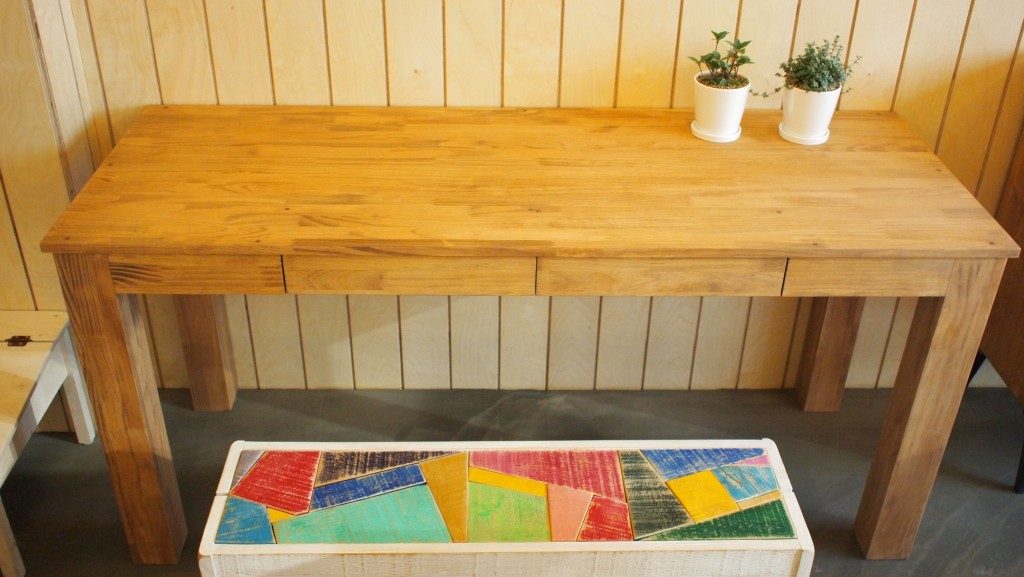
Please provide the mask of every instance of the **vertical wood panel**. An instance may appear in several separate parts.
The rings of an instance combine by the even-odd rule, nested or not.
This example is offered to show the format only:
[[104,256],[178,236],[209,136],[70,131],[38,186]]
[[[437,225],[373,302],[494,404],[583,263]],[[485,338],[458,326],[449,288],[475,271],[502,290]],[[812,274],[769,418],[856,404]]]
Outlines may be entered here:
[[274,100],[263,0],[205,0],[207,13],[210,42],[219,100],[223,104],[272,104]]
[[254,389],[258,388],[247,307],[245,297],[241,295],[226,295],[224,297],[228,320],[228,327],[230,333],[238,383],[240,388],[247,389]]
[[[739,10],[739,0],[684,0],[682,7],[682,13],[675,82],[675,87],[672,107],[689,108],[693,106],[694,98],[693,76],[698,72],[697,66],[687,58],[710,52],[715,43],[710,31],[726,31],[735,32]],[[752,54],[757,54],[756,47],[751,45]]]
[[600,297],[552,297],[551,302],[548,365],[548,389],[566,389],[589,390],[594,387]]
[[644,381],[644,389],[655,390],[667,389],[676,390],[687,389],[690,383],[690,379],[697,328],[701,305],[701,297],[656,297],[652,298]]
[[616,72],[620,23],[621,0],[565,0],[564,13],[560,105],[564,107],[609,107],[614,105]]
[[[966,187],[973,192],[977,189],[991,136],[1010,69],[1012,55],[1016,49],[1024,14],[1024,2],[1017,0],[975,0],[954,81],[937,152],[940,158]],[[995,204],[989,208],[994,212]]]
[[542,389],[546,388],[550,297],[528,296],[524,297],[500,297],[500,367],[499,376],[501,389]]
[[33,30],[26,4],[19,0],[3,0],[0,4],[0,66],[0,169],[11,218],[19,240],[36,307],[45,310],[64,309],[53,258],[50,254],[42,254],[38,247],[42,237],[68,203],[69,188],[61,158],[59,144],[50,115],[44,73],[38,63]]
[[387,105],[387,73],[385,61],[384,33],[382,4],[380,0],[325,0],[327,27],[329,62],[332,87],[333,103],[337,105]]
[[884,2],[859,2],[854,31],[849,47],[850,63],[856,55],[861,57],[848,84],[850,91],[841,97],[840,107],[844,109],[869,110],[889,110],[892,106],[893,97],[914,4],[914,0],[892,0]]
[[666,108],[671,105],[673,79],[681,2],[677,0],[626,0],[623,7],[622,33],[616,106],[624,107],[657,107]]
[[794,388],[798,377],[799,367],[809,328],[813,298],[800,298],[792,335],[790,349],[783,386],[785,388]]
[[356,388],[369,389],[402,389],[402,364],[397,302],[397,297],[377,295],[349,295],[349,313],[353,354],[354,371]]
[[[752,41],[747,50],[755,63],[744,67],[743,72],[750,80],[752,90],[759,92],[774,89],[782,80],[774,75],[779,71],[779,64],[789,58],[798,0],[776,0],[769,2],[761,1],[745,2],[742,6],[739,27],[739,35],[742,40]],[[747,105],[751,108],[781,108],[781,95],[774,95],[768,98],[751,97]]]
[[148,20],[144,2],[125,2],[117,0],[88,0],[95,43],[114,137],[118,140],[132,123],[144,105],[160,103],[160,90],[154,60]]
[[216,98],[204,10],[202,0],[147,0],[148,13],[151,30],[153,46],[163,102],[169,104],[216,104]]
[[824,40],[831,41],[837,34],[844,46],[850,46],[850,34],[855,10],[858,0],[801,0],[799,4],[799,14],[793,40],[792,55],[801,54],[808,42],[820,42]]
[[476,389],[498,389],[499,382],[499,296],[451,296],[450,301],[451,361],[451,388]]
[[144,300],[150,326],[150,335],[159,373],[161,386],[165,388],[189,388],[190,383],[181,335],[177,320],[173,297],[164,295],[148,295]]
[[444,60],[442,6],[441,0],[385,0],[388,71],[391,104],[405,106],[439,106],[444,104]]
[[0,176],[0,201],[4,202],[0,208],[0,310],[33,310],[34,306],[31,290],[12,222],[7,207],[6,193]]
[[739,375],[738,388],[748,389],[773,388],[782,388],[791,344],[792,330],[798,310],[798,298],[772,298],[764,297],[751,299],[751,305]]
[[912,125],[917,133],[931,146],[936,146],[940,126],[945,110],[971,0],[918,0],[907,44],[893,109]]
[[445,56],[447,91],[447,105],[452,106],[501,106],[502,10],[502,0],[445,0]]
[[447,389],[451,387],[449,316],[448,297],[440,296],[403,296],[399,298],[400,323],[402,344],[402,365],[404,387],[408,389]]
[[915,312],[918,299],[913,297],[903,297],[898,300],[882,365],[879,373],[878,388],[893,388],[910,331],[911,322]]
[[643,386],[644,366],[651,301],[651,297],[609,296],[603,297],[597,358],[595,389],[606,389],[640,390]]
[[751,299],[743,297],[704,297],[702,304],[693,364],[693,371],[690,388],[696,389],[736,388],[743,346]]
[[561,45],[562,0],[505,0],[504,91],[504,106],[530,106],[553,107],[558,105],[560,55]]
[[255,295],[248,296],[254,356],[260,388],[304,389],[306,385],[295,296],[285,295]]
[[328,75],[323,6],[321,0],[266,0],[265,4],[270,58],[276,104],[331,104]]
[[333,295],[299,295],[298,300],[300,326],[302,337],[304,361],[306,372],[307,387],[311,389],[334,388],[354,389],[352,365],[352,352],[349,328],[348,308],[346,298]]
[[[998,119],[994,128],[989,148],[989,152],[976,195],[979,200],[991,213],[995,213],[1000,201],[1013,156],[1021,131],[1021,127],[1024,122],[1024,42],[1024,38],[1019,37],[1013,68],[1007,81],[1007,85]],[[1024,25],[1022,25],[1022,35],[1024,35]]]
[[896,298],[868,298],[865,303],[861,319],[860,327],[854,348],[847,380],[847,388],[876,388],[880,370],[885,353],[896,305]]
[[113,139],[107,111],[106,99],[98,64],[86,0],[60,0],[67,28],[73,28],[74,34],[68,37],[76,69],[85,117],[89,124],[90,144],[93,153],[94,167],[98,167],[103,158],[109,153],[113,146]]

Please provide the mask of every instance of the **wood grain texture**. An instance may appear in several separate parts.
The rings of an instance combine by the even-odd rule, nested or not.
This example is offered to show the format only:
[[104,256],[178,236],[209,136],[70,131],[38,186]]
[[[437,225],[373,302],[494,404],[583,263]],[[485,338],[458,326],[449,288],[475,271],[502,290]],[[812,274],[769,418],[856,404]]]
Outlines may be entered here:
[[271,67],[275,100],[276,104],[331,104],[324,19],[324,8],[322,0],[264,0]]
[[204,295],[177,295],[174,300],[191,384],[191,394],[193,409],[199,411],[229,411],[233,407],[238,387],[226,309],[223,298]]
[[614,105],[621,8],[621,0],[563,0],[562,51],[559,105],[563,107],[610,107]]
[[463,388],[478,389],[499,389],[499,383],[500,325],[499,327],[500,309],[499,296],[451,296],[450,301],[451,377],[451,385],[453,389]]
[[98,167],[103,158],[109,153],[113,146],[113,137],[111,131],[105,96],[100,75],[99,66],[94,48],[95,44],[88,15],[87,0],[62,0],[61,7],[65,22],[66,37],[75,67],[76,79],[82,98],[82,106],[89,134],[94,166]]
[[652,298],[644,381],[644,389],[685,389],[689,388],[696,336],[701,304],[701,297],[656,297]]
[[952,427],[977,347],[980,343],[1005,264],[1001,259],[959,260],[954,268],[945,297],[919,299],[905,355],[883,427],[879,446],[869,474],[855,525],[855,533],[862,548],[869,559],[905,558],[909,555]]
[[181,332],[178,325],[173,297],[168,295],[150,295],[144,299],[143,303],[147,316],[150,342],[154,352],[159,379],[159,383],[162,388],[189,388],[188,372]]
[[551,301],[549,342],[548,349],[547,388],[554,390],[568,389],[589,390],[594,387],[600,307],[600,297],[553,297]]
[[445,104],[444,60],[442,0],[385,0],[385,10],[390,104],[400,106],[440,106]]
[[326,295],[302,295],[297,297],[304,361],[308,389],[337,388],[349,389],[354,388],[354,379],[352,363],[352,349],[349,331],[348,301],[346,296]]
[[[751,89],[756,92],[770,91],[780,84],[780,79],[775,76],[780,63],[789,58],[800,0],[778,0],[773,2],[751,2],[743,3],[737,28],[740,39],[751,42],[750,51],[756,50],[756,56],[753,63],[744,67],[743,73],[750,81]],[[779,109],[781,105],[781,95],[774,95],[768,98],[749,98],[748,108],[760,108]],[[746,133],[746,122],[743,127]]]
[[502,4],[503,0],[444,0],[445,71],[447,106],[500,106],[502,101]]
[[547,369],[549,314],[551,306],[550,297],[501,297],[499,327],[500,332],[499,373],[499,389],[545,389],[547,382]]
[[736,297],[703,297],[701,308],[701,318],[697,334],[690,385],[690,389],[707,389],[736,388],[738,381],[743,347],[751,299]]
[[694,83],[693,78],[698,72],[698,66],[687,58],[690,56],[697,56],[708,53],[714,46],[714,39],[710,31],[724,31],[737,32],[737,28],[740,0],[689,0],[683,2],[676,62],[672,107],[677,108],[692,108],[694,101]]
[[413,389],[451,389],[451,363],[448,298],[443,296],[401,296],[399,300],[400,321],[402,344],[402,371],[404,388]]
[[612,259],[540,258],[537,264],[537,293],[544,295],[601,295],[605,294],[628,295],[768,295],[779,296],[786,267],[786,259]]
[[484,295],[488,294],[533,295],[535,287],[535,260],[530,258],[452,258],[401,256],[334,256],[330,257],[286,256],[283,260],[289,293],[397,294],[402,295]]
[[890,329],[884,358],[878,376],[878,388],[893,388],[903,355],[917,303],[918,298],[903,297],[898,300]]
[[862,312],[864,307],[864,299],[853,297],[816,298],[811,301],[809,321],[809,327],[802,350],[795,383],[797,399],[804,411],[837,411],[840,406]]
[[953,263],[952,259],[843,259],[839,260],[817,259],[791,259],[786,270],[786,281],[782,295],[790,296],[942,296],[946,288]]
[[59,311],[35,311],[31,310],[15,311],[0,311],[0,339],[5,339],[14,335],[22,335],[30,337],[32,341],[43,342],[56,342],[68,321],[67,313]]
[[186,533],[185,522],[159,400],[156,393],[155,375],[145,335],[145,317],[139,307],[138,296],[116,296],[104,256],[58,255],[56,259],[71,321],[76,349],[94,402],[95,414],[132,557],[136,562],[173,564],[178,560]]
[[560,66],[562,33],[562,0],[504,0],[504,58],[503,81],[504,85],[503,106],[538,106],[553,107],[558,105],[559,97]]
[[752,298],[750,307],[737,387],[741,389],[782,388],[789,354],[793,327],[798,310],[798,299],[790,298]]
[[253,295],[248,297],[253,348],[260,388],[305,389],[306,385],[297,308],[296,297],[289,295]]
[[807,43],[814,42],[831,41],[835,36],[839,36],[844,47],[850,47],[850,35],[857,6],[857,0],[800,0],[798,8],[797,20],[792,42],[792,55],[802,54]]
[[248,312],[246,300],[243,295],[224,295],[228,319],[228,325],[231,336],[231,341],[239,388],[246,389],[254,389],[258,388],[257,378],[255,370],[255,361],[253,353]]
[[6,192],[0,182],[0,200],[4,204],[0,208],[0,310],[33,309],[34,305],[31,289],[14,227],[7,207]]
[[280,259],[270,256],[169,256],[153,257],[130,255],[111,255],[109,259],[111,275],[117,291],[124,293],[148,293],[163,294],[174,293],[209,294],[241,293],[256,294],[281,294],[285,292],[284,281]]
[[609,296],[602,299],[595,382],[595,389],[624,390],[640,390],[643,386],[644,370],[651,297]]
[[[847,84],[851,91],[843,95],[839,105],[841,109],[876,110],[891,110],[903,56],[903,50],[916,0],[894,0],[889,2],[860,2],[857,7],[855,27],[850,41],[848,53],[852,58],[862,57]],[[902,42],[892,41],[903,37]],[[891,41],[879,41],[880,37]]]
[[205,10],[202,0],[146,0],[146,6],[162,100],[166,104],[213,104],[217,103],[210,49],[208,39]]
[[271,70],[263,0],[205,0],[212,59],[215,73],[219,102],[223,104],[274,104],[274,92]]
[[616,100],[616,107],[655,107],[666,108],[671,105],[676,46],[680,27],[680,10],[683,3],[677,0],[630,0],[623,3]]
[[379,0],[325,0],[324,5],[326,18],[327,38],[333,105],[386,105],[388,100],[383,17],[383,3]]
[[402,366],[397,297],[372,295],[362,296],[353,294],[349,299],[349,310],[354,363],[354,378],[356,388],[402,388]]
[[1000,111],[989,145],[989,150],[979,184],[975,194],[984,207],[994,214],[998,206],[1015,157],[1015,152],[1021,131],[1020,127],[1024,124],[1024,35],[1018,42],[1017,50],[1013,60],[1013,67],[1008,78]]

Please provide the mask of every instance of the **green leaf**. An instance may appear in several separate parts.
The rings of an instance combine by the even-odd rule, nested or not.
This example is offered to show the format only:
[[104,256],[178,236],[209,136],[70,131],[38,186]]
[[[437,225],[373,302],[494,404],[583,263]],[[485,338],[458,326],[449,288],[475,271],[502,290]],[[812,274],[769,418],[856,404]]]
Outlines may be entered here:
[[716,41],[720,41],[725,38],[728,34],[728,31],[717,32],[713,31],[712,32],[713,34],[716,40]]

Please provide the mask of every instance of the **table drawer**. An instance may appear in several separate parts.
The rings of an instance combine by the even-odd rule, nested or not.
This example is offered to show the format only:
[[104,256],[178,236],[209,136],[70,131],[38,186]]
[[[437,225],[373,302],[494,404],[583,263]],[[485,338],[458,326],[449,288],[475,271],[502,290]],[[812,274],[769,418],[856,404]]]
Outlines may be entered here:
[[879,296],[891,297],[904,296],[941,296],[945,294],[954,261],[946,259],[809,259],[795,258],[789,260],[783,296],[860,296],[864,297]]
[[285,294],[280,256],[174,255],[111,255],[109,259],[109,267],[116,291],[123,293],[188,294]]
[[503,257],[499,258],[467,257],[373,256],[285,256],[284,261],[285,276],[289,293],[325,293],[411,295],[533,295],[535,288],[536,263],[534,258]]
[[538,262],[537,293],[543,295],[720,295],[777,296],[781,294],[786,265],[786,259],[667,259],[663,258],[641,259],[606,258],[540,258]]

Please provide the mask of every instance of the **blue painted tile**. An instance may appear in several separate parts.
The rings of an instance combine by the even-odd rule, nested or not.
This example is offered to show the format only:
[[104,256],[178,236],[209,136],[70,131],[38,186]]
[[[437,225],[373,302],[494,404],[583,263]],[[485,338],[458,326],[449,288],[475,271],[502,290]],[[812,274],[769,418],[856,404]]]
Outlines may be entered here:
[[365,476],[316,487],[313,492],[311,502],[311,510],[327,508],[412,486],[426,484],[418,465],[409,465]]
[[663,479],[670,480],[704,470],[714,468],[764,454],[763,449],[751,448],[753,449],[670,449],[648,450],[642,451],[647,458],[657,469]]
[[216,543],[227,544],[271,544],[275,543],[274,533],[268,516],[266,507],[257,503],[234,497],[228,497],[215,540]]
[[763,466],[727,466],[718,467],[712,471],[733,498],[738,501],[758,496],[778,489],[778,484],[771,467]]

